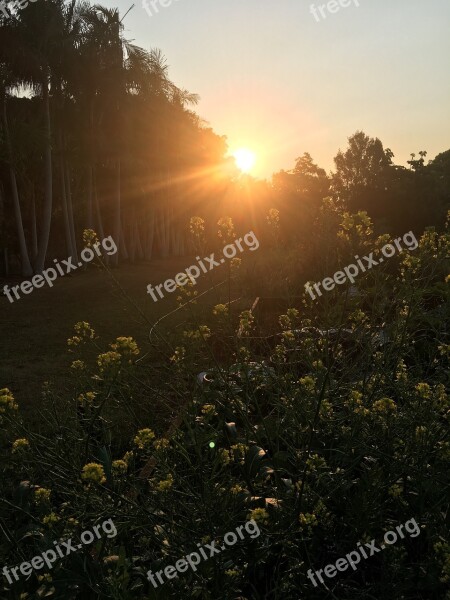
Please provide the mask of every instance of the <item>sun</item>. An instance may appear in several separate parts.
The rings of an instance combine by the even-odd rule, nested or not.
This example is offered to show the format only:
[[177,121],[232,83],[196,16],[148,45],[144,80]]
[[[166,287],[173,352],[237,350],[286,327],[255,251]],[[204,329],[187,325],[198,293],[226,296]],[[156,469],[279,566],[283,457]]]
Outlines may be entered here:
[[256,161],[256,156],[254,152],[246,148],[241,148],[232,153],[235,160],[236,165],[242,172],[246,173],[250,172],[254,165]]

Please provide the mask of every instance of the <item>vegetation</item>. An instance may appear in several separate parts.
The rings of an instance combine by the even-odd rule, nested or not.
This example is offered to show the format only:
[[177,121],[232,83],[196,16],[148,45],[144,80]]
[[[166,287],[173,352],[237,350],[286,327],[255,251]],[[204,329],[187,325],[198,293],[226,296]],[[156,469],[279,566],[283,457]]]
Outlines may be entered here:
[[[33,577],[4,587],[5,593],[64,598],[274,598],[323,598],[323,588],[313,588],[305,572],[322,567],[351,551],[359,541],[367,541],[414,517],[421,526],[421,535],[386,549],[357,570],[332,582],[335,598],[445,598],[449,550],[446,539],[445,506],[448,501],[448,382],[449,340],[444,317],[449,299],[448,263],[450,235],[429,230],[423,235],[415,253],[399,255],[395,268],[387,265],[360,276],[358,296],[332,292],[315,304],[306,298],[300,310],[293,308],[280,315],[272,336],[255,336],[256,320],[248,310],[236,315],[225,302],[216,306],[208,316],[197,308],[195,296],[180,299],[183,328],[158,329],[144,352],[131,337],[121,336],[109,343],[101,339],[87,322],[79,322],[67,342],[71,356],[71,393],[65,400],[65,410],[52,410],[52,390],[46,392],[49,409],[42,416],[51,427],[50,435],[35,432],[26,427],[10,391],[2,390],[2,415],[7,425],[5,433],[6,492],[2,512],[5,525],[4,564],[12,565],[49,547],[52,541],[74,536],[111,517],[119,530],[116,538],[103,540],[55,565],[49,577]],[[154,572],[195,550],[195,544],[217,539],[250,517],[258,521],[262,534],[257,540],[247,540],[155,590],[145,576],[150,567]],[[369,219],[364,229],[329,203],[324,203],[322,220],[338,220],[334,234],[335,260],[343,265],[354,252],[386,244],[386,236],[374,239]],[[170,414],[179,414],[171,428]]]
[[[335,156],[335,171],[327,174],[307,152],[267,183],[239,173],[228,154],[227,139],[219,136],[192,110],[198,97],[172,83],[160,50],[145,50],[126,40],[120,11],[75,0],[38,0],[0,15],[0,275],[30,277],[63,256],[78,261],[85,230],[101,239],[111,234],[120,250],[43,289],[13,305],[0,295],[0,322],[8,338],[0,357],[0,456],[2,467],[0,506],[0,598],[15,600],[118,600],[182,598],[241,600],[353,599],[450,600],[450,543],[448,535],[449,441],[450,149],[427,162],[425,150],[411,156],[408,168],[395,164],[393,151],[359,130]],[[146,295],[146,284],[165,281],[195,262],[191,256],[214,253],[253,230],[260,249],[241,255],[156,303]],[[413,518],[420,525],[420,536],[400,540],[358,566],[314,588],[306,572],[322,568]],[[410,231],[420,240],[417,248],[400,251],[376,268],[360,273],[354,285],[343,284],[315,299],[303,291],[306,281],[320,281],[368,253],[377,258],[385,244]],[[145,574],[163,569],[253,518],[262,535],[245,539],[155,589]],[[10,582],[1,569],[13,567],[112,518],[118,536],[101,538],[44,568]]]

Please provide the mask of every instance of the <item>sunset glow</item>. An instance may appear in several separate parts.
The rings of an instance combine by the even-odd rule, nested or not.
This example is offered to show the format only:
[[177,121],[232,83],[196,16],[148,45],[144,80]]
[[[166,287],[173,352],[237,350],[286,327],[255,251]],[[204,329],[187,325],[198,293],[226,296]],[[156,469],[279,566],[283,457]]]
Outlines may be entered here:
[[246,148],[241,148],[232,153],[235,160],[236,165],[242,172],[246,173],[250,172],[254,165],[256,161],[256,156],[254,152]]

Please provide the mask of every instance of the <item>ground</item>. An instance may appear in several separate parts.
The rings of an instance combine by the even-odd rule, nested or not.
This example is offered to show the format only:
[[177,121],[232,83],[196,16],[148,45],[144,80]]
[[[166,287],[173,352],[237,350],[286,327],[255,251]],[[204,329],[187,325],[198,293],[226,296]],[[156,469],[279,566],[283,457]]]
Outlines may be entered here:
[[[100,336],[105,347],[118,336],[134,336],[141,348],[145,348],[149,331],[153,323],[176,306],[176,293],[169,295],[155,303],[146,292],[147,283],[160,284],[196,261],[194,257],[179,257],[157,260],[145,265],[128,265],[111,272],[129,297],[145,315],[147,322],[120,290],[108,273],[95,267],[91,267],[79,273],[56,280],[53,288],[45,287],[38,289],[11,304],[4,295],[0,295],[0,325],[3,341],[0,347],[0,388],[7,387],[13,392],[25,418],[30,418],[41,399],[42,384],[46,381],[53,381],[56,389],[66,389],[68,368],[73,359],[68,352],[67,340],[73,333],[73,325],[79,321],[88,321]],[[199,292],[226,278],[226,266],[202,277],[197,287]],[[207,295],[203,301],[213,305],[223,292],[217,291]],[[0,289],[7,282],[0,281]],[[9,281],[10,286],[16,283]]]

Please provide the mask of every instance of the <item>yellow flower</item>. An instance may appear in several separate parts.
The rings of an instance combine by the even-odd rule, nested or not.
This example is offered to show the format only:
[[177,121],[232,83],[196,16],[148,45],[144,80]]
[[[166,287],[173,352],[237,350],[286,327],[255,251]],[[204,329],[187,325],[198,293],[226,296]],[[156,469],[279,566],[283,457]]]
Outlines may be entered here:
[[276,208],[273,208],[269,209],[268,215],[266,218],[267,222],[270,226],[274,228],[278,228],[279,226],[279,210],[275,209]]
[[174,355],[170,358],[170,361],[176,364],[180,364],[181,363],[185,360],[186,354],[186,350],[185,348],[181,346],[182,347],[176,347]]
[[230,269],[232,274],[237,274],[241,266],[242,260],[243,259],[237,258],[233,258],[230,263]]
[[431,389],[428,383],[419,383],[416,385],[416,389],[419,394],[419,396],[425,399],[429,399],[431,396]]
[[60,517],[53,512],[51,512],[51,513],[43,517],[42,522],[46,525],[51,525],[60,521]]
[[74,327],[75,334],[83,338],[91,339],[91,340],[95,338],[95,332],[91,327],[89,323],[84,321],[80,321],[82,322],[77,322]]
[[227,316],[228,314],[228,306],[224,304],[217,304],[213,309],[213,315],[220,317],[223,316]]
[[112,350],[118,352],[123,356],[129,358],[133,355],[139,355],[140,351],[138,347],[136,342],[134,341],[132,337],[118,337],[115,342],[111,346]]
[[177,286],[178,292],[180,294],[176,299],[180,307],[189,302],[192,305],[196,304],[196,300],[193,299],[198,295],[197,291],[193,289],[195,284],[190,280],[183,286]]
[[188,339],[195,340],[200,340],[207,339],[211,336],[211,332],[209,328],[207,326],[203,325],[196,330],[187,330],[183,332],[184,337]]
[[155,440],[153,443],[153,445],[156,450],[160,450],[168,448],[170,444],[169,440],[164,438],[160,438],[162,439]]
[[8,388],[0,389],[0,423],[2,418],[1,415],[6,413],[10,411],[17,410],[19,406],[15,402],[14,396]]
[[251,511],[247,517],[248,520],[253,520],[258,523],[260,523],[264,525],[267,525],[269,521],[269,515],[267,511],[263,508],[256,508]]
[[293,328],[295,322],[298,318],[299,314],[298,310],[292,308],[287,310],[286,314],[281,314],[278,320],[280,325],[283,330],[289,330]]
[[195,246],[199,250],[201,250],[205,244],[205,220],[198,216],[194,216],[190,218],[189,228],[190,232],[194,239]]
[[343,219],[341,225],[341,229],[338,233],[338,237],[346,241],[355,240],[359,240],[360,241],[369,239],[373,232],[371,220],[366,211],[359,211],[353,214],[346,212],[343,215]]
[[35,501],[37,504],[49,502],[50,500],[51,490],[44,488],[37,488],[34,492],[34,497]]
[[235,484],[235,485],[231,487],[230,492],[234,495],[236,495],[244,491],[244,489],[241,485],[237,484]]
[[122,460],[119,459],[112,462],[112,468],[114,472],[118,475],[126,473],[128,466],[126,461]]
[[392,399],[387,398],[383,398],[378,400],[373,403],[372,410],[381,414],[394,413],[397,411],[397,407],[395,403]]
[[19,438],[14,441],[12,445],[12,453],[14,453],[22,451],[29,448],[30,445],[28,439],[24,438]]
[[299,520],[301,528],[305,528],[312,527],[316,526],[318,523],[317,516],[313,513],[300,513],[299,518]]
[[99,242],[97,234],[94,230],[90,229],[85,229],[83,232],[83,241],[87,247],[90,247]]
[[201,411],[202,413],[203,414],[207,416],[212,416],[217,415],[214,405],[208,404],[207,404],[203,406]]
[[239,459],[239,461],[242,465],[244,463],[246,454],[250,447],[246,445],[241,443],[237,443],[239,444],[232,445],[230,449],[232,450],[235,458]]
[[233,240],[235,235],[233,222],[231,217],[221,217],[217,224],[219,226],[218,235],[221,240],[225,242],[229,242]]
[[97,463],[87,463],[83,468],[81,478],[85,481],[93,481],[91,482],[102,484],[106,482],[106,479],[104,471],[103,466]]
[[125,453],[123,457],[123,460],[128,466],[134,457],[134,455],[132,451],[129,451]]
[[239,571],[235,569],[229,569],[225,571],[225,575],[229,577],[235,577],[239,575]]
[[254,318],[252,313],[248,309],[240,314],[239,329],[240,334],[245,336],[250,334],[253,328],[254,324]]
[[223,465],[227,465],[231,462],[230,453],[229,451],[224,448],[222,448],[218,450],[218,455]]
[[403,491],[403,485],[397,483],[395,484],[394,484],[389,488],[388,493],[391,497],[395,498],[400,497]]
[[152,442],[155,438],[155,434],[152,430],[148,428],[143,429],[138,431],[138,433],[134,439],[134,444],[141,450],[146,448],[150,446]]
[[73,361],[70,368],[74,370],[75,371],[81,371],[85,370],[86,366],[85,362],[81,360],[77,360]]
[[298,383],[304,391],[310,392],[314,392],[315,390],[316,383],[316,379],[311,376],[306,376],[300,379],[299,379]]
[[170,473],[165,480],[161,480],[157,485],[156,487],[158,491],[162,492],[166,492],[170,490],[172,488],[174,480],[172,475]]
[[97,363],[99,367],[100,372],[104,373],[109,370],[113,370],[119,366],[121,362],[121,355],[117,352],[113,351],[109,351],[109,352],[101,354],[97,357]]
[[87,393],[83,393],[78,396],[77,400],[80,405],[84,407],[92,406],[93,403],[97,394],[94,392],[85,392]]

